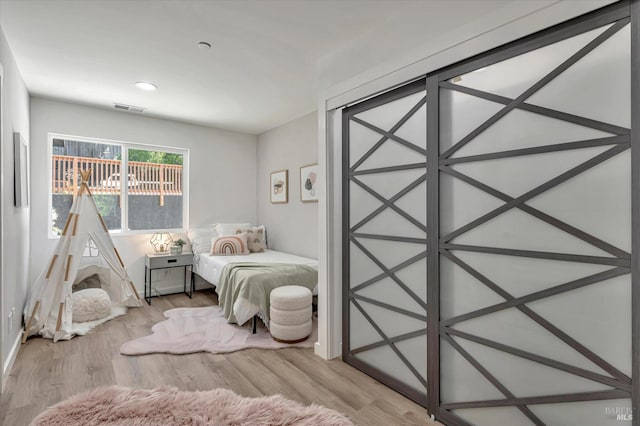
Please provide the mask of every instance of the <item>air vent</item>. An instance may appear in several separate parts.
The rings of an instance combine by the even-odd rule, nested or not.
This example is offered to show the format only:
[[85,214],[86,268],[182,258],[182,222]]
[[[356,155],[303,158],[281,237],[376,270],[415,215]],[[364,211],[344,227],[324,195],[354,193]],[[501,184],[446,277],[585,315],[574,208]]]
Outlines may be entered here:
[[141,107],[133,106],[124,104],[114,103],[113,105],[115,109],[136,113],[142,113],[146,110],[145,109]]

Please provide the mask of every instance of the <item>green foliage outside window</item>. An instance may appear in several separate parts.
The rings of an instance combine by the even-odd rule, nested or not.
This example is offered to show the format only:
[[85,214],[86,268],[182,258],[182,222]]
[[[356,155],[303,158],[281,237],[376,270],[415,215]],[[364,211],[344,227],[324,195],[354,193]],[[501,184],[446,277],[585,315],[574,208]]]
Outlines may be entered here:
[[133,149],[129,149],[129,161],[144,162],[149,163],[164,164],[183,165],[183,155],[158,151],[153,151]]
[[116,210],[118,207],[118,196],[108,195],[103,195],[98,194],[92,195],[101,216],[114,216],[117,214]]

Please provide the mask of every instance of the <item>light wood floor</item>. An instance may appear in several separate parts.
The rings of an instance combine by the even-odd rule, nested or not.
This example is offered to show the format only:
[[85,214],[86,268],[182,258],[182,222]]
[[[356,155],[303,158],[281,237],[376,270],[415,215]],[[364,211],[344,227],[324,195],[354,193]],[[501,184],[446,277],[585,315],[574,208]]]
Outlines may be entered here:
[[224,355],[201,353],[186,355],[157,354],[131,357],[120,355],[119,348],[126,341],[149,334],[152,325],[164,319],[161,313],[170,308],[217,304],[216,296],[211,290],[196,292],[192,300],[181,294],[152,299],[152,306],[132,309],[125,315],[100,326],[88,335],[57,343],[41,338],[32,338],[22,346],[10,377],[6,391],[0,398],[0,424],[15,426],[26,425],[38,414],[49,406],[80,392],[101,386],[118,385],[141,388],[169,385],[185,390],[206,390],[218,387],[228,388],[242,395],[252,397],[264,395],[280,394],[305,404],[316,403],[332,408],[348,415],[359,425],[436,425],[428,421],[426,410],[339,360],[325,361],[314,355],[311,349],[256,350],[252,349]]

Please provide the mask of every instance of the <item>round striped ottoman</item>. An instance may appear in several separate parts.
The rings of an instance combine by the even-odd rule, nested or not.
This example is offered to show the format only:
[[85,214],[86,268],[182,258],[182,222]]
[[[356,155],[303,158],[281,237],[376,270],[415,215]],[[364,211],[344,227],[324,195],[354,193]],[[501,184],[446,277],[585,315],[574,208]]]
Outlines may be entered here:
[[269,326],[271,334],[274,340],[285,343],[295,343],[303,341],[311,334],[312,326],[312,293],[308,288],[294,285],[278,287],[270,292],[270,322]]

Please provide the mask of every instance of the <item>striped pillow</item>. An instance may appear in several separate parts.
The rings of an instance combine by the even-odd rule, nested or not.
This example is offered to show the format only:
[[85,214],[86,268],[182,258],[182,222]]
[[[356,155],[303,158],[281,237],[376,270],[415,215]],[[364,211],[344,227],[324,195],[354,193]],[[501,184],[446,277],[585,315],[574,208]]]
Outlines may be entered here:
[[247,243],[247,234],[245,233],[236,235],[219,237],[212,240],[212,244],[211,255],[217,255],[221,256],[232,255],[245,255],[249,254]]

